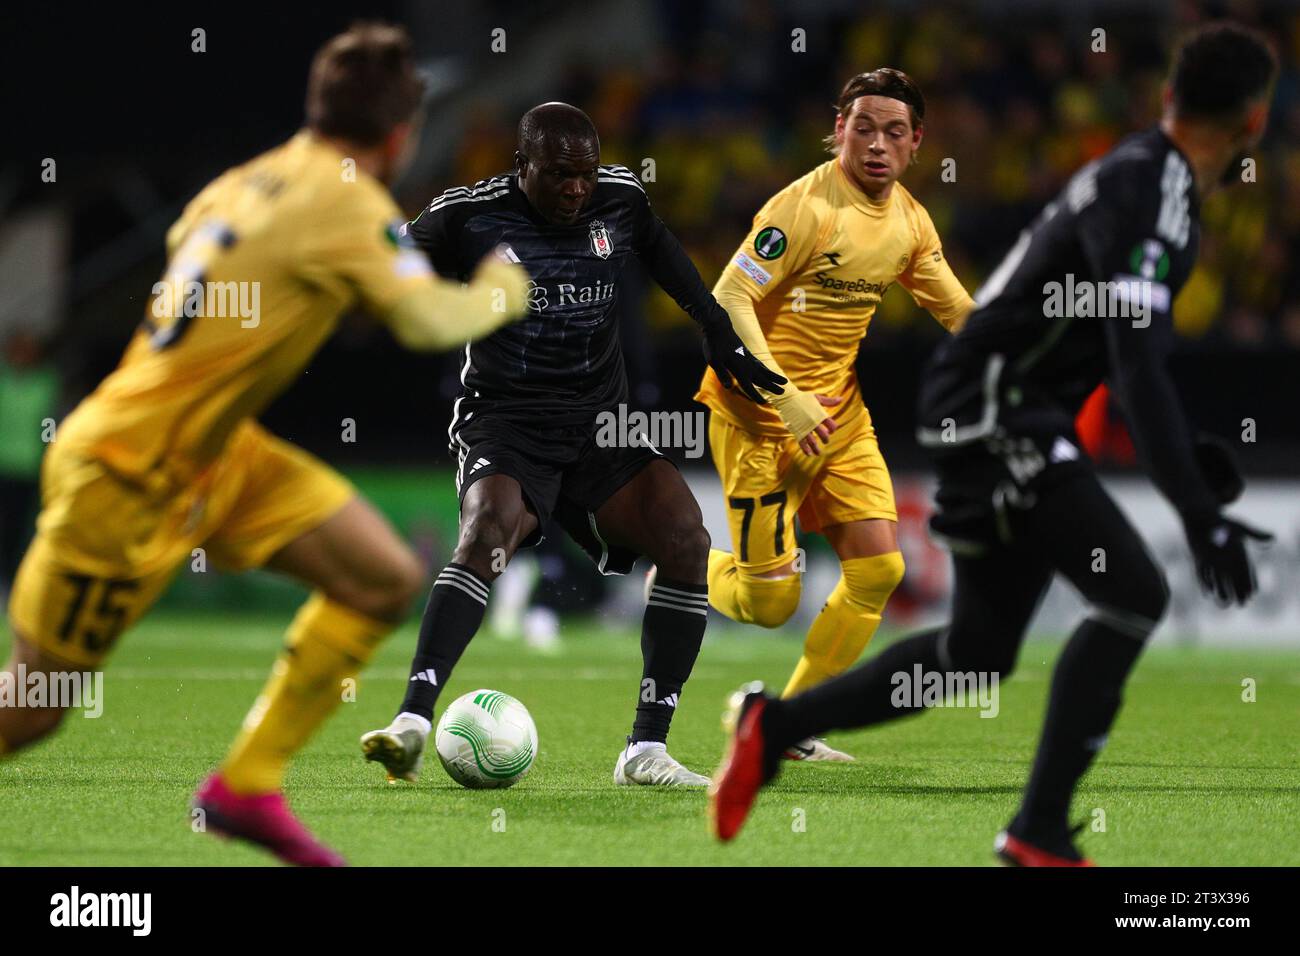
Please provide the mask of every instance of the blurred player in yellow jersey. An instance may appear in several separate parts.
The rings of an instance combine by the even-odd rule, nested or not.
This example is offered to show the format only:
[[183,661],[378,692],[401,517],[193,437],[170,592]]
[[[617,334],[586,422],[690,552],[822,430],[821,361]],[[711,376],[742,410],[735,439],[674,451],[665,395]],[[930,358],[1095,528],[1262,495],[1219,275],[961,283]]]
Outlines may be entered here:
[[[886,289],[897,281],[949,331],[956,331],[974,304],[943,258],[940,241],[928,213],[897,180],[913,161],[923,136],[924,98],[907,74],[886,68],[852,77],[840,95],[834,133],[826,140],[834,157],[773,196],[754,218],[752,229],[713,289],[751,353],[769,368],[790,379],[784,394],[769,396],[770,405],[755,404],[722,387],[710,369],[696,397],[711,408],[710,445],[726,498],[733,552],[711,551],[708,576],[710,603],[732,619],[772,628],[782,625],[796,611],[802,590],[793,524],[796,513],[803,531],[824,533],[841,561],[842,576],[807,634],[803,654],[783,694],[789,697],[849,668],[871,639],[890,594],[903,577],[904,565],[898,546],[893,489],[854,370],[859,344]],[[791,759],[850,760],[820,740],[806,740],[786,753]]]
[[[285,648],[227,757],[194,797],[208,828],[262,844],[287,862],[311,865],[342,863],[292,816],[280,793],[285,764],[341,700],[342,681],[359,671],[423,585],[424,567],[381,516],[333,469],[260,428],[255,417],[297,376],[348,308],[358,304],[381,320],[410,348],[445,349],[486,334],[523,313],[527,276],[521,268],[489,255],[467,286],[436,279],[422,252],[399,245],[397,230],[403,219],[384,185],[399,169],[422,92],[404,31],[379,24],[359,24],[327,43],[316,55],[308,82],[307,127],[286,143],[215,179],[191,202],[167,236],[169,265],[118,368],[61,423],[43,464],[39,530],[17,574],[9,609],[16,642],[0,681],[99,668],[121,633],[149,608],[196,548],[227,569],[267,567],[306,582],[314,591],[289,628]],[[33,743],[56,729],[64,710],[0,707],[0,754]]]

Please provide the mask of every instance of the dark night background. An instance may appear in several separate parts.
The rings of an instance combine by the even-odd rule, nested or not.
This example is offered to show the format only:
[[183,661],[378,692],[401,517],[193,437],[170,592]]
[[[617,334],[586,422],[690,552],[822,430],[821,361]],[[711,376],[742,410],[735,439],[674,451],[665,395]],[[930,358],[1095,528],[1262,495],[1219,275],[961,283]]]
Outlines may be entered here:
[[[1192,417],[1209,430],[1233,435],[1246,415],[1259,420],[1260,441],[1244,453],[1253,472],[1280,473],[1300,459],[1300,417],[1293,414],[1300,371],[1300,282],[1290,272],[1300,246],[1300,186],[1300,120],[1296,72],[1300,14],[1281,5],[1168,3],[1052,4],[642,3],[655,31],[624,38],[634,53],[610,54],[584,24],[603,4],[395,3],[296,6],[211,4],[127,8],[15,5],[6,10],[2,59],[5,128],[0,203],[5,219],[55,210],[68,230],[56,325],[41,331],[62,379],[60,410],[66,410],[115,364],[162,266],[162,234],[186,200],[221,170],[287,138],[301,124],[306,65],[321,42],[359,17],[388,19],[410,27],[422,63],[436,76],[423,167],[399,186],[399,203],[410,214],[443,188],[501,171],[509,165],[515,118],[533,102],[565,98],[591,113],[602,133],[605,160],[638,168],[643,157],[655,157],[659,175],[647,186],[658,213],[685,242],[710,285],[765,197],[824,158],[818,138],[831,128],[830,103],[847,75],[888,62],[916,75],[931,104],[920,164],[903,179],[932,212],[954,267],[973,292],[1025,223],[1074,168],[1155,117],[1167,49],[1179,30],[1213,13],[1230,12],[1271,32],[1285,60],[1272,131],[1259,157],[1260,180],[1207,206],[1203,267],[1188,295],[1186,338],[1175,365]],[[457,358],[406,354],[373,322],[354,316],[263,419],[276,431],[341,463],[441,463]],[[917,374],[941,330],[898,289],[889,292],[863,346],[860,368],[866,398],[893,466],[922,466],[910,433]],[[694,327],[668,303],[630,276],[623,290],[623,316],[637,398],[647,408],[688,408],[702,365]],[[340,447],[337,422],[355,417],[361,441]],[[957,184],[939,182],[939,161],[954,156],[961,171]],[[1108,53],[1089,53],[1089,30],[1107,28]],[[790,29],[807,29],[808,54],[790,52]],[[490,52],[490,30],[507,30],[508,53]],[[44,157],[58,160],[58,183],[40,182]],[[5,334],[24,323],[22,306],[2,317]],[[192,53],[190,30],[205,29],[207,52]]]

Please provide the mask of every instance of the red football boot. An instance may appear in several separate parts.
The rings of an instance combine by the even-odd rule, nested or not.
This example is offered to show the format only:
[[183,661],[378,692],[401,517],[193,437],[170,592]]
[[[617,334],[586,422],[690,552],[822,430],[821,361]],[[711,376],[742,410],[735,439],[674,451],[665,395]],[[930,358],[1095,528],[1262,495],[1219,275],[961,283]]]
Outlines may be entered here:
[[724,843],[734,838],[742,827],[761,787],[775,776],[778,756],[770,754],[762,729],[762,716],[771,702],[759,683],[742,687],[732,698],[735,730],[722,764],[714,775],[709,791],[709,811],[713,832]]
[[1023,867],[1095,867],[1092,861],[1082,857],[1073,858],[1055,853],[1034,845],[1021,838],[1016,837],[1003,830],[995,839],[994,850],[1004,865]]
[[280,792],[251,795],[239,795],[230,790],[219,773],[213,773],[200,786],[192,799],[192,808],[204,811],[206,826],[215,833],[245,840],[265,848],[283,861],[292,865],[310,867],[334,867],[347,865],[342,857],[315,839],[293,814]]

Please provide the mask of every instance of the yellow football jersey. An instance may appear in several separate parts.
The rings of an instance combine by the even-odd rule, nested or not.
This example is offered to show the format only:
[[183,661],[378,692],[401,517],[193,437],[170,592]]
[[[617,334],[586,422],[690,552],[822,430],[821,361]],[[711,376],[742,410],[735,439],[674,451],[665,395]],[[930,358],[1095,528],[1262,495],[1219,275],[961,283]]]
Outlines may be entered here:
[[[774,360],[801,391],[843,398],[841,405],[826,412],[844,424],[864,411],[854,367],[859,344],[886,289],[896,281],[947,328],[954,331],[974,304],[943,258],[940,240],[928,213],[900,183],[895,183],[887,200],[872,201],[848,179],[837,158],[825,162],[772,197],[755,216],[752,229],[716,283],[714,295],[729,311],[752,307]],[[706,371],[696,398],[739,427],[760,434],[779,436],[789,434],[777,413],[723,388],[711,369]]]
[[82,455],[100,460],[120,474],[157,488],[184,486],[218,456],[239,422],[260,413],[290,383],[334,329],[341,312],[356,303],[382,319],[405,297],[436,281],[427,260],[419,251],[399,245],[396,232],[404,220],[386,188],[325,142],[305,130],[287,142],[221,175],[192,200],[167,235],[168,264],[146,307],[145,318],[116,370],[61,423],[56,440]]

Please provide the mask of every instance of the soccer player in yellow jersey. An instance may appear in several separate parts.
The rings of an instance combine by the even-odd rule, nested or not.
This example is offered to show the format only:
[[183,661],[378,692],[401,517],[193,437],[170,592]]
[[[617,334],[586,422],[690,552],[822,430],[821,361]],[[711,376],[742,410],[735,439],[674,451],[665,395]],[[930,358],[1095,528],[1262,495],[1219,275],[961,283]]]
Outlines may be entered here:
[[[791,383],[766,406],[750,402],[723,388],[708,370],[696,398],[710,407],[710,446],[726,497],[733,552],[711,551],[708,574],[710,604],[731,618],[771,628],[781,626],[799,606],[801,587],[792,522],[797,513],[803,531],[824,533],[841,561],[841,577],[807,634],[803,654],[783,693],[789,697],[849,668],[871,639],[890,594],[904,575],[892,486],[854,370],[859,344],[886,289],[897,281],[949,331],[957,330],[974,303],[944,260],[938,235],[926,211],[897,180],[913,161],[923,135],[924,99],[910,76],[886,67],[851,78],[840,95],[834,133],[826,140],[834,157],[773,196],[754,218],[752,228],[713,290],[752,354]],[[819,740],[806,740],[786,753],[791,759],[850,760]]]
[[[359,671],[423,585],[424,567],[381,516],[333,469],[261,428],[255,418],[297,375],[334,328],[341,312],[357,303],[388,324],[404,345],[422,349],[451,348],[491,331],[525,312],[525,270],[490,255],[465,287],[436,278],[422,252],[400,245],[396,233],[403,219],[384,186],[398,170],[422,91],[405,32],[380,24],[360,24],[325,44],[312,63],[307,96],[307,128],[284,144],[218,177],[191,202],[167,235],[169,265],[118,368],[61,423],[43,464],[39,530],[17,574],[9,609],[15,644],[0,681],[100,668],[117,638],[145,612],[198,547],[215,563],[234,569],[266,567],[296,578],[314,589],[289,628],[285,649],[225,760],[194,797],[208,828],[260,844],[290,863],[333,866],[342,859],[314,839],[289,811],[280,793],[286,763],[341,700],[341,682]],[[0,707],[0,753],[15,751],[52,733],[65,713],[61,708]]]

